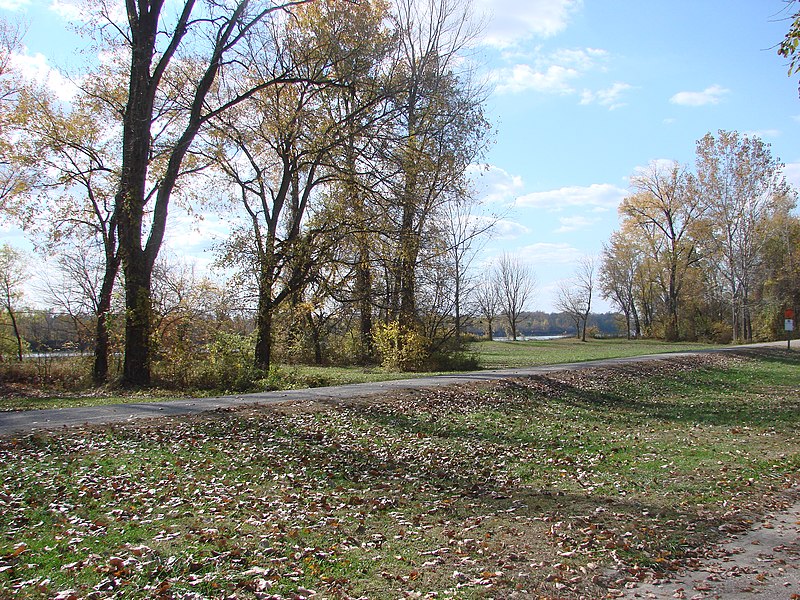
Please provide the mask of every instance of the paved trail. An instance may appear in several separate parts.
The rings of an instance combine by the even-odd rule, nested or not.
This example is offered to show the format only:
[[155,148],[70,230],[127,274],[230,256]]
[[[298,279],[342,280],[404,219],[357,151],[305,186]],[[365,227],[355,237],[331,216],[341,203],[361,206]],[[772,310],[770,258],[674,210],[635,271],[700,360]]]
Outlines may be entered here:
[[696,600],[705,599],[746,600],[789,600],[800,599],[800,501],[786,511],[768,514],[748,532],[733,536],[721,545],[722,558],[706,561],[697,569],[680,572],[668,580],[648,583],[626,591],[625,598],[634,599],[680,598]]
[[308,400],[336,401],[337,399],[377,395],[395,391],[404,391],[476,382],[485,382],[538,375],[562,371],[630,364],[716,352],[736,351],[746,347],[769,346],[785,346],[785,342],[732,347],[716,350],[658,354],[526,368],[494,370],[382,382],[357,384],[273,392],[266,392],[195,399],[181,399],[170,401],[146,403],[130,403],[100,406],[22,411],[0,412],[0,435],[6,435],[71,426],[116,423],[145,418],[196,414],[201,412],[259,404],[271,404],[289,401]]

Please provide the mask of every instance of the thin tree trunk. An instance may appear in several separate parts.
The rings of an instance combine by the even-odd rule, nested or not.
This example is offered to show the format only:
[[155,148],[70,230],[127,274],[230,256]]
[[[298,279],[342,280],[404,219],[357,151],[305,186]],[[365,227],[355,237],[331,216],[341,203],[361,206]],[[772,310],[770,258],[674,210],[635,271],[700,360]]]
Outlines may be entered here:
[[98,301],[94,360],[92,376],[95,384],[99,385],[108,381],[110,342],[110,335],[108,329],[108,317],[111,307],[113,288],[119,268],[119,254],[107,261]]
[[12,310],[10,300],[9,298],[6,308],[12,323],[12,328],[16,339],[17,345],[17,357],[19,362],[23,362],[23,348],[22,339],[19,331],[15,312]]

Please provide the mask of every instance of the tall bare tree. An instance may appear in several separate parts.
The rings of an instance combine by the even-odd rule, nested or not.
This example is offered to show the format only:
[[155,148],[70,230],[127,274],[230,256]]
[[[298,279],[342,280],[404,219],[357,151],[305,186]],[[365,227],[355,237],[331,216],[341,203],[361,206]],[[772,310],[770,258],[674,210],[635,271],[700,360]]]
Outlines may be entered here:
[[772,156],[769,146],[756,137],[741,135],[737,132],[719,131],[716,136],[709,133],[697,142],[697,174],[700,196],[706,217],[707,230],[704,241],[712,265],[717,269],[725,282],[729,301],[732,336],[734,340],[752,340],[751,298],[760,270],[760,265],[767,236],[763,226],[781,206],[781,200],[787,196],[787,185],[782,172],[782,164]]
[[506,320],[508,330],[513,340],[517,341],[517,329],[520,316],[535,291],[536,281],[532,269],[516,257],[504,253],[500,258],[495,268],[494,275],[495,284],[499,298],[500,309]]
[[[256,77],[249,70],[253,53],[271,54],[270,37],[265,32],[272,17],[285,14],[292,8],[310,0],[282,2],[240,0],[230,3],[186,0],[177,6],[174,20],[170,19],[164,0],[126,0],[126,23],[116,23],[112,17],[114,6],[102,5],[102,15],[108,23],[105,30],[113,34],[115,43],[127,49],[130,60],[126,78],[128,85],[123,120],[121,173],[114,203],[119,235],[119,245],[125,279],[126,323],[123,383],[129,387],[150,384],[151,285],[153,268],[165,235],[170,200],[185,166],[184,162],[197,135],[209,120],[224,113],[261,90],[281,82],[293,80],[292,66],[275,61],[273,69]],[[156,155],[164,166],[156,182],[152,180],[151,161]]]
[[474,300],[477,312],[486,323],[487,331],[487,336],[490,341],[493,339],[493,323],[499,312],[500,300],[496,283],[491,274],[484,274],[477,285],[474,295]]
[[684,167],[676,163],[665,164],[651,163],[646,170],[633,176],[631,180],[633,195],[625,198],[619,210],[623,218],[623,232],[642,241],[657,277],[666,310],[665,338],[672,341],[679,339],[679,315],[683,289],[687,272],[700,261],[700,257],[693,234],[703,214],[703,207],[691,185],[692,180]]

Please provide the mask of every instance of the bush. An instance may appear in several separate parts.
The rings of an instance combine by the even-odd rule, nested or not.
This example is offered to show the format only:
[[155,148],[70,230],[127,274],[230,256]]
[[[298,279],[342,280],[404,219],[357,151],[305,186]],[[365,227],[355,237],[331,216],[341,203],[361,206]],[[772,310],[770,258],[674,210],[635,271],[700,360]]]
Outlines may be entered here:
[[414,330],[401,327],[398,322],[394,321],[376,326],[373,336],[374,342],[383,366],[387,369],[405,371],[414,371],[419,370],[425,365],[429,355],[428,349],[429,345],[426,338]]
[[92,358],[88,356],[69,356],[42,355],[31,357],[27,357],[21,362],[14,360],[0,363],[0,383],[19,384],[26,386],[46,387],[61,391],[77,391],[87,389],[91,384],[91,372]]
[[479,358],[476,353],[468,353],[460,351],[455,351],[447,352],[437,352],[431,355],[428,361],[427,368],[432,371],[474,371],[481,369]]
[[227,333],[221,332],[216,334],[214,340],[206,346],[207,356],[204,370],[201,375],[201,383],[206,387],[239,391],[251,389],[255,386],[257,381],[264,378],[264,372],[253,365],[254,343],[253,336],[244,336],[237,333]]

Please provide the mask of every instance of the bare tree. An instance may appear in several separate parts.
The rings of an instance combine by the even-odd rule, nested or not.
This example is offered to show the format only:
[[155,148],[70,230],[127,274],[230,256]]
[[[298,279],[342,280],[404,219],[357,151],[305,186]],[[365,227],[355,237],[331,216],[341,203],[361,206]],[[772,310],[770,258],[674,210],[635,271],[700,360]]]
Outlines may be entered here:
[[595,285],[596,261],[590,257],[585,257],[579,261],[572,283],[564,282],[560,285],[557,298],[557,307],[573,319],[576,325],[577,337],[585,342],[588,320],[591,308]]
[[576,282],[577,288],[584,299],[585,307],[583,315],[582,341],[586,341],[587,324],[591,310],[596,281],[596,261],[591,257],[585,257],[580,260],[578,268],[576,272]]
[[570,319],[574,322],[576,330],[576,337],[581,339],[581,326],[583,317],[585,310],[585,304],[584,299],[576,288],[570,285],[568,281],[562,281],[559,285],[556,298],[556,308],[562,312]]
[[[185,160],[198,133],[210,120],[236,106],[260,90],[295,78],[291,67],[277,60],[268,72],[253,72],[251,58],[254,53],[269,55],[272,51],[268,34],[258,37],[274,14],[284,15],[292,8],[310,0],[287,1],[279,4],[241,0],[229,3],[185,1],[165,11],[165,0],[127,0],[126,23],[117,23],[113,18],[115,5],[102,3],[102,15],[108,24],[105,30],[113,35],[111,43],[128,50],[130,61],[125,78],[129,86],[122,116],[123,123],[121,172],[114,202],[114,213],[118,220],[119,247],[125,279],[126,323],[123,384],[130,386],[148,385],[150,381],[150,344],[152,328],[151,285],[154,266],[165,235],[170,200],[187,166]],[[153,160],[163,165],[154,177]]]
[[513,340],[517,340],[517,327],[520,316],[526,304],[533,294],[536,283],[533,271],[518,258],[504,253],[499,260],[495,269],[494,278],[495,284],[499,298],[499,307],[506,320],[509,332]]
[[469,193],[455,195],[445,206],[441,229],[445,238],[447,257],[452,269],[452,297],[455,340],[459,340],[465,324],[465,317],[470,318],[465,313],[469,297],[476,292],[478,285],[474,276],[470,276],[473,261],[484,244],[497,221],[497,217],[488,217],[478,214],[479,201]]
[[487,336],[490,341],[493,339],[493,323],[498,313],[500,299],[495,281],[491,275],[484,275],[477,285],[473,295],[474,300],[478,314],[486,321],[487,327]]
[[0,307],[8,314],[16,341],[16,347],[17,357],[20,363],[23,359],[23,342],[20,331],[17,317],[18,305],[23,296],[22,285],[27,278],[24,257],[19,251],[6,244],[0,247]]

